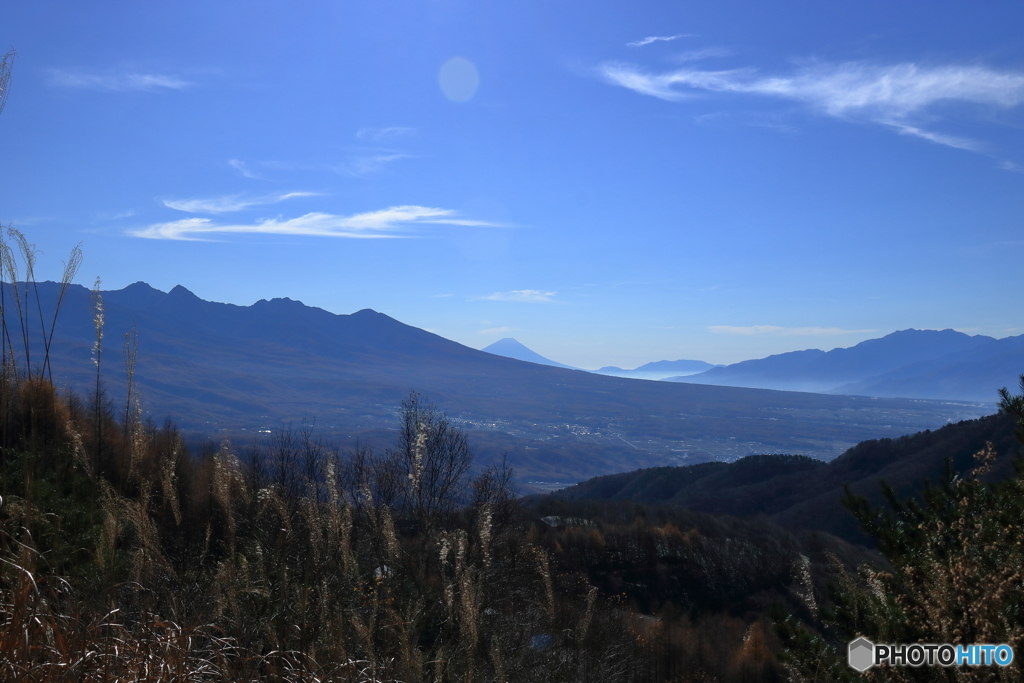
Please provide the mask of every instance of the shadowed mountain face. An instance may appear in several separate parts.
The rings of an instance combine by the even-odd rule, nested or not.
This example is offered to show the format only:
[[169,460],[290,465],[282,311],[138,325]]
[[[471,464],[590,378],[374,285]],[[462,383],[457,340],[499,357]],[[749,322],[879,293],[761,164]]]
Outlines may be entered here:
[[[126,331],[138,329],[139,357],[136,375],[146,412],[159,420],[168,415],[191,433],[218,438],[221,434],[249,440],[254,432],[307,418],[328,433],[387,443],[402,398],[412,391],[421,392],[470,432],[472,445],[483,460],[507,452],[523,479],[542,488],[606,473],[659,465],[733,459],[757,452],[795,452],[829,460],[864,438],[895,436],[982,414],[985,409],[977,405],[870,399],[630,380],[524,362],[475,350],[369,310],[341,316],[288,299],[262,300],[248,307],[203,301],[179,285],[166,294],[138,282],[122,290],[104,292],[105,320],[101,374],[115,403],[123,400],[125,371],[120,352]],[[90,361],[95,334],[89,290],[74,285],[67,294],[55,337],[53,364],[55,381],[89,396],[97,367]],[[57,285],[39,283],[43,312],[51,311]],[[5,313],[11,330],[18,326],[10,305]],[[38,343],[38,319],[28,327]],[[37,343],[33,364],[42,359]]]
[[829,351],[811,350],[786,353],[717,368],[673,381],[706,384],[872,396],[963,400],[993,402],[995,398],[994,388],[1017,385],[1017,376],[1024,371],[1024,336],[999,339],[980,335],[971,336],[952,330],[917,330],[909,329],[864,342],[848,348]]
[[968,350],[910,364],[882,374],[836,388],[832,393],[889,397],[936,398],[949,397],[962,400],[991,400],[987,387],[1015,387],[1019,374],[1024,373],[1024,335],[994,340]]
[[513,338],[504,338],[484,348],[482,351],[493,354],[522,361],[569,369],[576,369],[571,367],[546,358],[533,351]]

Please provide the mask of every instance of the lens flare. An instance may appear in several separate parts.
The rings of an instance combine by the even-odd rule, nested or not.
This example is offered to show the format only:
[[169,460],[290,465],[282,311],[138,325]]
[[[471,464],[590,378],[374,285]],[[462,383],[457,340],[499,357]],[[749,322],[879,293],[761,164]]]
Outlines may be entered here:
[[449,100],[456,102],[465,102],[471,99],[477,91],[480,82],[478,70],[472,62],[462,57],[455,57],[445,62],[440,68],[438,80],[442,91]]

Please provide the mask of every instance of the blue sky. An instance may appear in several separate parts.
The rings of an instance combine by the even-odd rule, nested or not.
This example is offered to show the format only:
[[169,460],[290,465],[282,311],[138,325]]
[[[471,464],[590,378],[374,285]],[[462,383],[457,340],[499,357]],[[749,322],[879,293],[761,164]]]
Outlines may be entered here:
[[78,282],[114,290],[141,279],[165,291],[179,283],[206,299],[243,304],[283,295],[342,314],[369,307],[478,349],[507,335],[560,362],[590,368],[683,358],[725,363],[796,349],[846,346],[905,327],[955,329],[998,336],[1023,333],[1021,293],[1024,275],[1024,4],[1007,2],[554,2],[550,0],[393,2],[60,2],[11,0],[0,13],[0,50],[18,50],[7,106],[0,120],[0,220],[24,231],[41,248],[40,275],[53,278],[72,246],[81,240],[86,257]]

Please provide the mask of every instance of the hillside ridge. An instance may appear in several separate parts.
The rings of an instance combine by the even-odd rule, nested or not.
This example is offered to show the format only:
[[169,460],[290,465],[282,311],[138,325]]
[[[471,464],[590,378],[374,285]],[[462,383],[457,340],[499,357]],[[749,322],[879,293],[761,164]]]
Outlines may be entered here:
[[708,514],[765,515],[791,530],[822,530],[861,544],[866,541],[839,502],[846,487],[877,505],[882,504],[881,485],[883,481],[903,497],[920,492],[923,481],[938,482],[944,475],[947,460],[962,477],[977,465],[973,456],[992,441],[1000,455],[988,478],[1001,480],[1014,474],[1013,461],[1024,454],[1014,435],[1014,418],[999,413],[893,439],[864,440],[828,463],[797,455],[754,455],[729,463],[706,463],[693,466],[649,468],[630,472],[600,476],[548,495],[567,500],[628,500],[644,504],[671,503]]

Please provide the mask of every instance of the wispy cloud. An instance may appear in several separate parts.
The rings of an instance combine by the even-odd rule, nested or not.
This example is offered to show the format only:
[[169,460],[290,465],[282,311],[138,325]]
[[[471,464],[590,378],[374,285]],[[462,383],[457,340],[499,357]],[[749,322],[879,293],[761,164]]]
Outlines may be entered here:
[[406,137],[415,133],[416,129],[411,127],[397,126],[391,126],[387,127],[368,127],[359,129],[354,137],[359,140],[366,140],[376,142],[381,142],[394,140]]
[[609,82],[642,94],[672,101],[686,100],[708,92],[761,96],[797,101],[819,112],[837,118],[869,121],[891,127],[898,132],[956,148],[978,151],[984,146],[979,142],[924,129],[917,120],[939,103],[966,103],[1004,109],[1024,104],[1024,72],[1000,71],[978,66],[921,66],[911,63],[880,65],[857,62],[834,64],[812,64],[787,75],[763,76],[753,69],[718,70],[681,69],[660,73],[649,73],[631,64],[608,62],[598,68],[600,75]]
[[195,84],[173,75],[131,72],[109,73],[90,73],[76,70],[52,69],[49,72],[49,80],[52,85],[61,87],[113,92],[128,91],[182,90]]
[[768,111],[716,111],[695,116],[694,121],[699,124],[719,126],[740,125],[751,127],[765,128],[782,132],[792,133],[798,130],[795,126],[787,122],[788,118],[784,114]]
[[333,166],[332,170],[340,174],[355,177],[360,177],[380,172],[393,162],[412,157],[408,154],[397,152],[371,152],[353,154],[344,161]]
[[385,126],[383,127],[365,127],[358,130],[355,135],[356,139],[368,144],[366,148],[356,150],[342,162],[333,166],[332,170],[343,175],[358,177],[378,173],[395,161],[413,157],[409,154],[387,147],[416,133],[416,128],[405,126]]
[[504,326],[501,327],[497,327],[482,329],[478,331],[479,334],[488,335],[492,335],[505,334],[511,332],[515,330],[515,328]]
[[732,56],[733,50],[727,48],[715,47],[686,51],[672,56],[669,60],[679,63],[698,61],[710,58]]
[[284,161],[267,161],[259,162],[260,166],[264,168],[289,172],[302,171],[327,171],[350,177],[362,177],[381,172],[394,162],[415,156],[400,151],[385,149],[362,148],[354,151],[341,161],[333,163],[319,163]]
[[251,170],[245,162],[237,159],[228,159],[228,164],[237,170],[244,177],[252,179],[264,179],[264,178]]
[[984,143],[966,138],[929,131],[897,121],[879,121],[893,127],[898,133],[917,137],[946,146],[969,151],[980,152],[984,150]]
[[515,290],[507,292],[497,292],[487,296],[478,298],[482,300],[535,303],[547,303],[552,302],[556,292],[530,289],[523,290]]
[[242,195],[233,195],[215,198],[180,200],[163,200],[163,204],[168,207],[177,210],[190,213],[210,213],[214,214],[238,211],[252,207],[273,204],[292,198],[318,196],[318,193],[308,192],[292,192],[256,197],[246,197]]
[[649,36],[641,40],[627,43],[626,45],[630,47],[642,47],[657,42],[668,42],[673,41],[679,38],[690,37],[690,34],[678,34],[671,36]]
[[217,235],[239,234],[309,236],[371,239],[409,237],[409,231],[420,225],[438,224],[480,226],[491,226],[496,224],[458,218],[456,212],[451,210],[418,206],[397,206],[382,210],[346,216],[315,212],[291,219],[273,218],[250,224],[219,224],[208,218],[190,218],[177,221],[155,224],[127,233],[141,238],[192,241],[207,240]]
[[709,326],[708,328],[712,333],[720,334],[750,336],[755,335],[786,336],[837,336],[841,335],[873,333],[879,331],[873,329],[851,330],[833,327],[788,327],[765,325],[754,325],[752,326]]
[[136,213],[135,209],[130,209],[119,212],[101,212],[97,215],[97,219],[103,221],[116,220],[133,217]]

